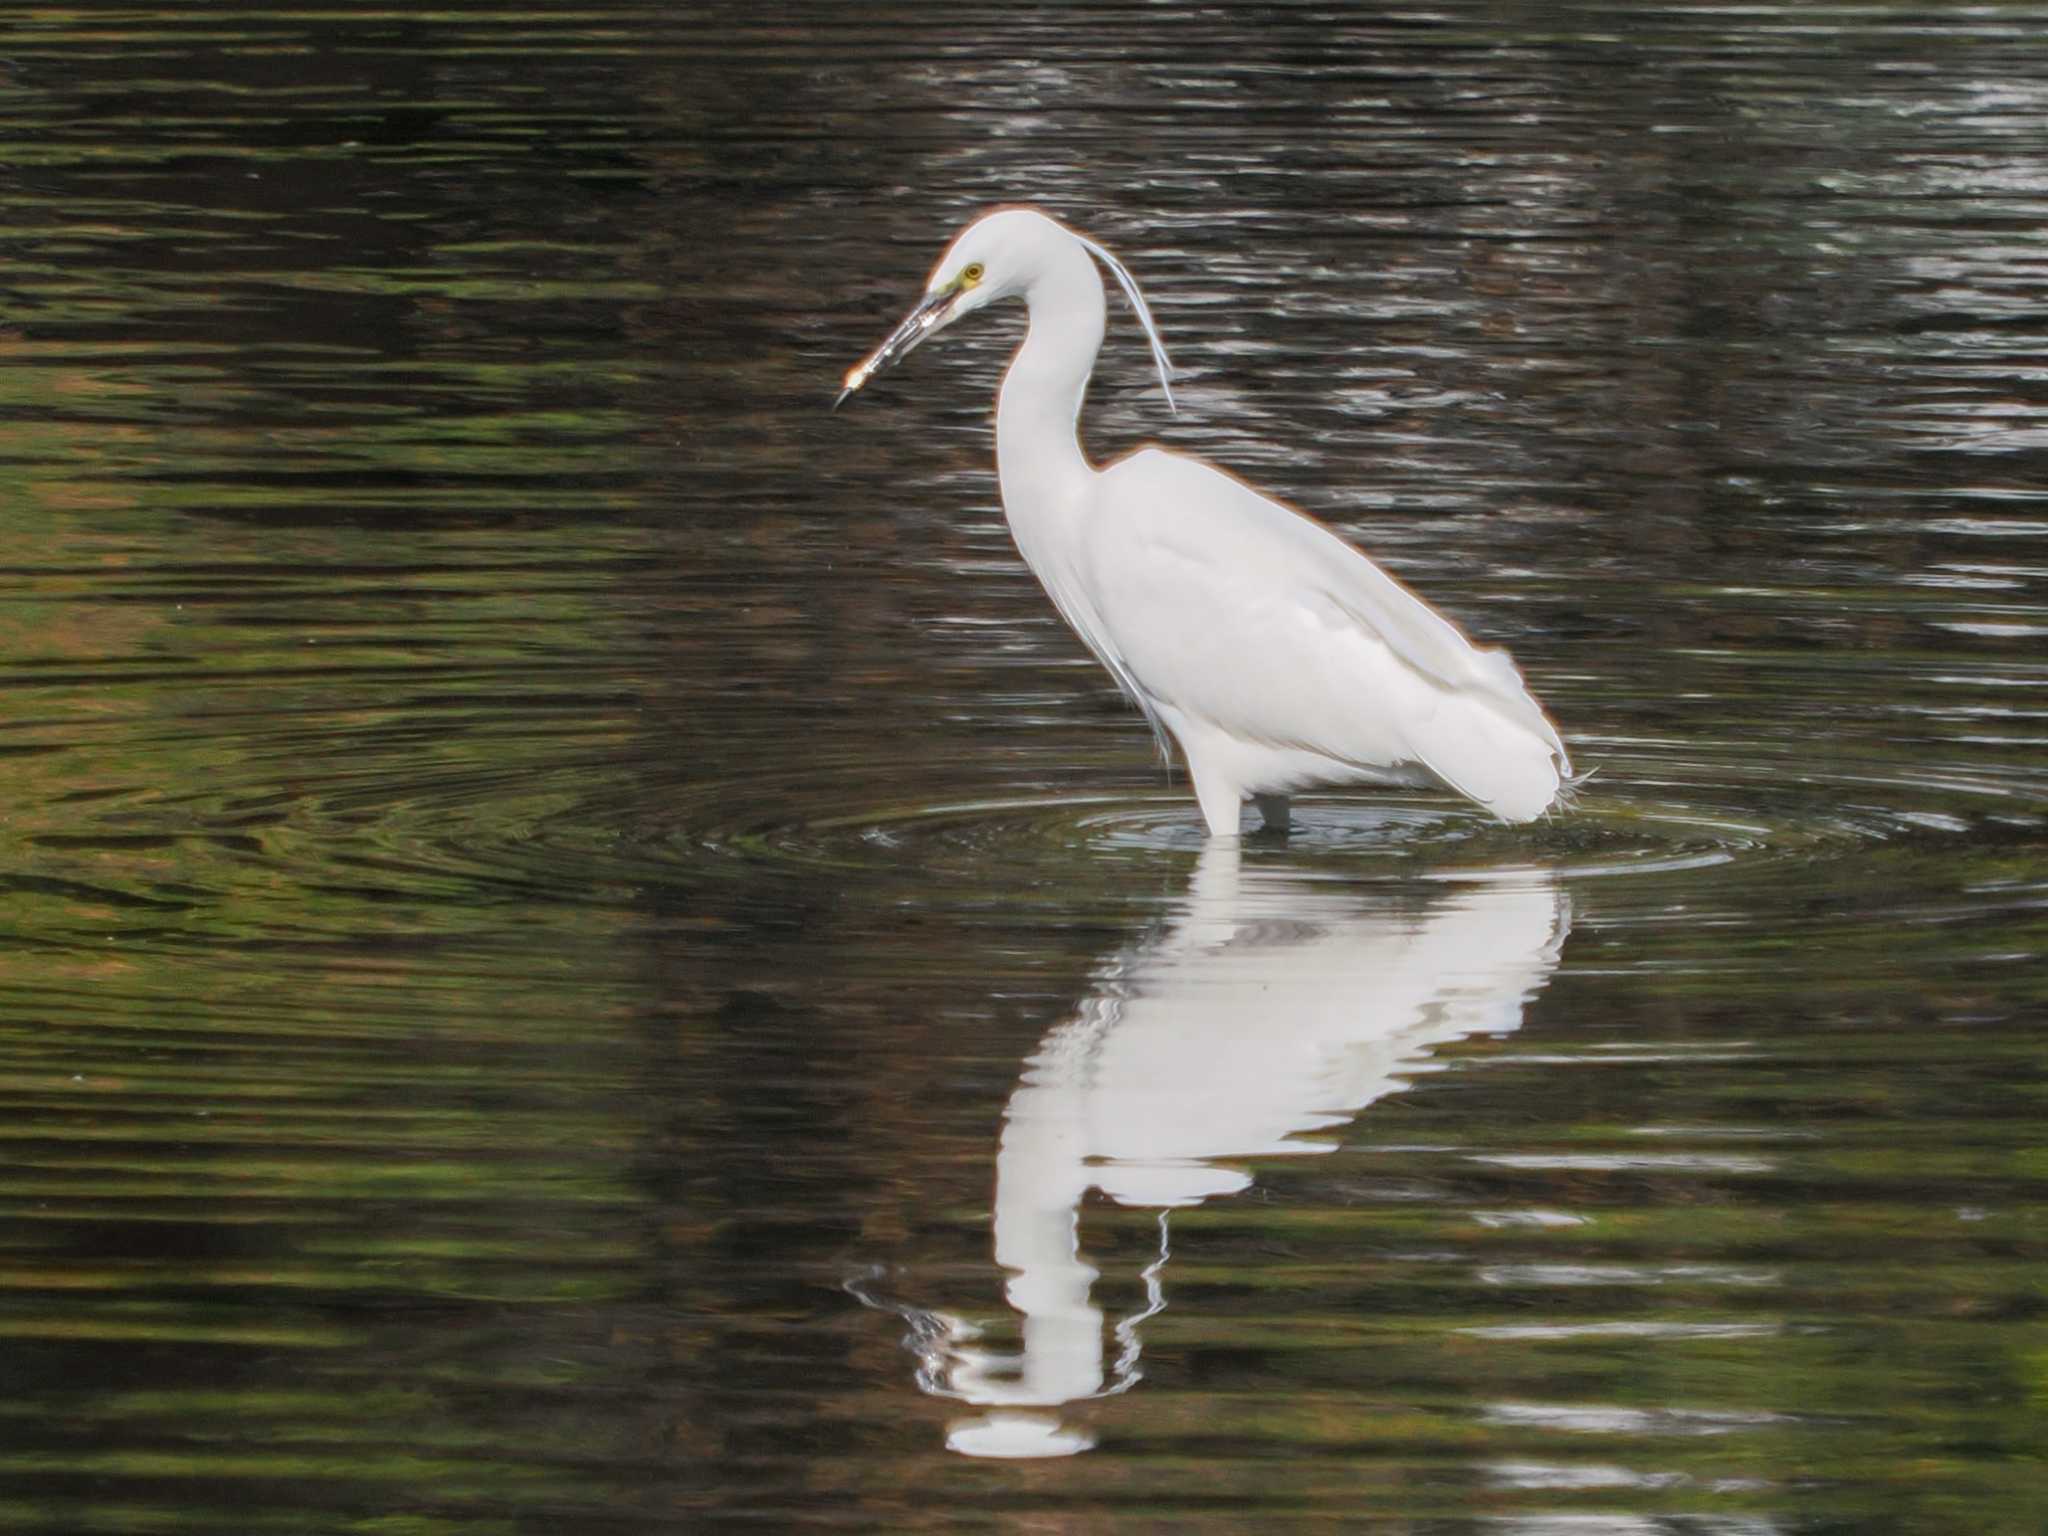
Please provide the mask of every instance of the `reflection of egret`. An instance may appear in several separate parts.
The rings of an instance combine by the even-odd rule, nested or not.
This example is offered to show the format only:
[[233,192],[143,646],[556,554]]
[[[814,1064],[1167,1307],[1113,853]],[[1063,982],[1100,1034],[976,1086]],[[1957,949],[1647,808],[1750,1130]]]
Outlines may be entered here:
[[1024,299],[1031,326],[1001,385],[995,423],[1002,500],[1018,548],[1062,613],[1160,735],[1178,740],[1211,834],[1235,835],[1244,798],[1256,797],[1267,820],[1285,824],[1289,794],[1318,784],[1443,783],[1508,821],[1529,821],[1556,803],[1571,768],[1562,742],[1504,651],[1476,649],[1454,625],[1330,531],[1202,461],[1152,446],[1098,470],[1082,454],[1075,424],[1105,328],[1104,289],[1090,254],[1110,265],[1151,338],[1163,384],[1170,374],[1165,352],[1134,281],[1110,253],[1033,209],[1007,208],[983,217],[958,236],[933,270],[925,297],[882,345],[847,375],[841,400],[952,320],[1005,297]]
[[1240,871],[1236,843],[1205,849],[1187,902],[1168,932],[1110,961],[1076,1016],[1045,1037],[1008,1104],[997,1160],[994,1257],[1009,1274],[1005,1295],[1022,1317],[1022,1351],[1007,1354],[980,1346],[973,1327],[947,1314],[907,1307],[923,1387],[994,1411],[953,1431],[949,1444],[972,1455],[1054,1455],[1087,1448],[1089,1439],[1045,1410],[1127,1386],[1135,1379],[1139,1322],[1163,1306],[1164,1221],[1160,1259],[1147,1270],[1148,1311],[1117,1326],[1121,1356],[1106,1368],[1103,1317],[1090,1298],[1097,1274],[1079,1252],[1079,1205],[1092,1188],[1127,1206],[1167,1210],[1243,1190],[1251,1179],[1215,1159],[1329,1151],[1335,1143],[1302,1137],[1337,1128],[1384,1095],[1436,1047],[1474,1034],[1517,1029],[1524,1001],[1554,970],[1568,926],[1568,903],[1546,875],[1455,888],[1418,914],[1358,911],[1355,894],[1286,879],[1282,871]]

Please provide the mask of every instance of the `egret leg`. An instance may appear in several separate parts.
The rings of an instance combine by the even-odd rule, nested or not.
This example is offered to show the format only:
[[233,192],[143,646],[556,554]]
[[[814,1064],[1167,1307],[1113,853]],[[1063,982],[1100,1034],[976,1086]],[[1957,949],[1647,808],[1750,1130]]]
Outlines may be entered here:
[[1283,794],[1260,794],[1254,797],[1265,828],[1276,831],[1286,831],[1290,824],[1290,798]]
[[1214,771],[1197,767],[1191,759],[1189,763],[1190,774],[1210,835],[1218,837],[1234,837],[1239,835],[1243,795],[1238,787]]

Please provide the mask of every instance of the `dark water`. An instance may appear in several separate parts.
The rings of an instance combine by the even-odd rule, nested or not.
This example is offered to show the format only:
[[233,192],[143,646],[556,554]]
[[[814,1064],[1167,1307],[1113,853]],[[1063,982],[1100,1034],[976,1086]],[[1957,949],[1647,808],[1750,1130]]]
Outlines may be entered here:
[[[26,7],[0,28],[0,754],[4,754],[0,1528],[25,1531],[1369,1530],[1517,1535],[2033,1531],[2048,1504],[2048,323],[2048,9],[2027,5],[1335,8],[667,6],[566,8]],[[1185,373],[1169,418],[1121,307],[1087,421],[1098,454],[1153,437],[1214,457],[1352,532],[1485,640],[1509,642],[1594,779],[1574,815],[1516,830],[1419,794],[1309,800],[1293,837],[1205,851],[1193,802],[1015,560],[995,501],[988,405],[1018,316],[983,316],[830,416],[838,373],[883,334],[963,217],[1013,198],[1061,211],[1131,262]]]

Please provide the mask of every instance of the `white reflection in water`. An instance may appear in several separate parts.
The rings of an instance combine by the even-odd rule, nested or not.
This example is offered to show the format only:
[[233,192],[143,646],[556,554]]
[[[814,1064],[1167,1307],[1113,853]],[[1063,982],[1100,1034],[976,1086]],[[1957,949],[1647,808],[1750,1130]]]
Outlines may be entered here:
[[[987,1348],[973,1324],[950,1314],[904,1305],[923,1389],[991,1411],[953,1427],[947,1443],[967,1455],[1023,1457],[1074,1454],[1093,1440],[1053,1412],[1064,1404],[1125,1390],[1137,1380],[1141,1324],[1166,1305],[1167,1211],[1245,1190],[1251,1176],[1217,1159],[1330,1152],[1337,1142],[1321,1139],[1420,1070],[1433,1048],[1479,1033],[1505,1034],[1519,1027],[1524,1002],[1553,972],[1570,922],[1567,898],[1546,874],[1464,886],[1418,910],[1363,907],[1356,892],[1264,868],[1241,869],[1237,844],[1217,841],[1202,852],[1189,895],[1168,930],[1119,954],[1099,970],[1093,994],[1040,1044],[1009,1101],[997,1158],[993,1248],[1021,1323],[1021,1350]],[[1144,1271],[1147,1306],[1111,1329],[1118,1353],[1109,1359],[1103,1313],[1090,1297],[1098,1272],[1080,1252],[1079,1207],[1092,1189],[1124,1205],[1161,1211],[1159,1256]]]

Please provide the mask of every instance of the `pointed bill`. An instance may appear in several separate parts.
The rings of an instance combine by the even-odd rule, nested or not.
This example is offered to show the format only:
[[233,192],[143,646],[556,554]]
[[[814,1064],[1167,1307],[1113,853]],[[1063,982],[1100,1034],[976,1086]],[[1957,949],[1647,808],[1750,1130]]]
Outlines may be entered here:
[[852,394],[862,388],[876,373],[900,360],[951,318],[949,308],[959,291],[955,287],[927,294],[880,346],[845,374],[842,389],[833,406],[835,410]]

